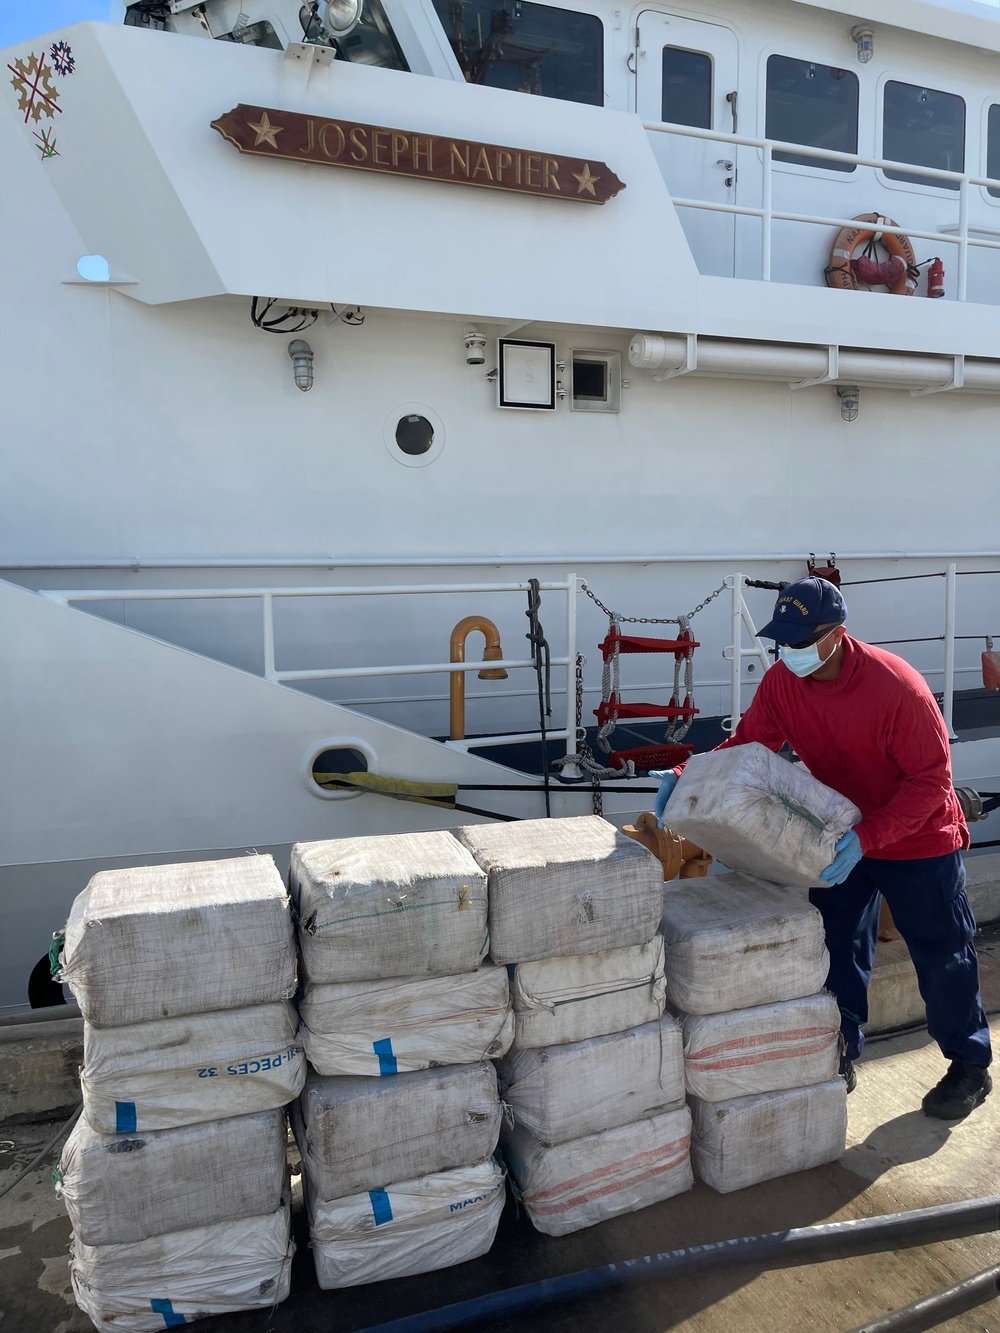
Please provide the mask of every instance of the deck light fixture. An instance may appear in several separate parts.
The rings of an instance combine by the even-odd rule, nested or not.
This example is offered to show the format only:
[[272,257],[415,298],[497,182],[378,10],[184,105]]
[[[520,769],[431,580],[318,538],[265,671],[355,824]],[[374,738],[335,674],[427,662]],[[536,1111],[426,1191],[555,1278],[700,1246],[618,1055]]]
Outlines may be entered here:
[[873,58],[874,50],[874,35],[872,27],[867,24],[859,24],[851,28],[851,38],[856,42],[858,61],[863,64],[867,63]]
[[327,0],[325,11],[325,26],[332,37],[341,38],[350,34],[362,19],[363,0]]
[[480,365],[485,363],[485,357],[486,337],[474,327],[468,326],[465,331],[464,336],[465,358],[468,365]]
[[312,388],[314,380],[313,368],[314,354],[310,345],[302,339],[295,339],[288,346],[288,355],[292,359],[294,380],[296,387],[303,391],[307,391]]
[[859,412],[860,387],[851,385],[836,385],[836,392],[841,404],[841,416],[845,421],[852,422],[857,419]]

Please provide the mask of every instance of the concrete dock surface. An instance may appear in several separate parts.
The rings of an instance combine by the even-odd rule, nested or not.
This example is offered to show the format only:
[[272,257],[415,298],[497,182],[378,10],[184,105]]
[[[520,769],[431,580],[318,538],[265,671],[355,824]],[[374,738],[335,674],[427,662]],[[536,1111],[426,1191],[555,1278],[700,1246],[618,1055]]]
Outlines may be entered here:
[[[945,1062],[925,1031],[871,1041],[858,1065],[858,1088],[849,1099],[848,1149],[841,1161],[724,1196],[697,1182],[693,1191],[661,1204],[560,1239],[540,1235],[509,1199],[492,1252],[476,1261],[420,1277],[327,1293],[317,1288],[300,1208],[295,1217],[297,1245],[290,1299],[275,1309],[199,1321],[206,1333],[358,1333],[371,1325],[533,1280],[674,1248],[824,1222],[879,1215],[1000,1193],[1000,1088],[968,1119],[955,1125],[929,1119],[920,1110],[921,1095],[945,1072]],[[905,1250],[765,1271],[751,1266],[620,1288],[523,1317],[478,1325],[487,1333],[842,1333],[1000,1262],[1000,1233]],[[53,1155],[0,1202],[0,1333],[83,1333],[93,1325],[74,1305],[67,1269],[69,1224],[50,1183]],[[0,1189],[30,1160],[57,1128],[53,1123],[0,1126]],[[999,1299],[940,1326],[949,1333],[1000,1333]],[[984,1001],[988,1010],[1000,1010],[1000,939],[982,941]],[[1000,1017],[990,1019],[995,1048],[1000,1050]]]

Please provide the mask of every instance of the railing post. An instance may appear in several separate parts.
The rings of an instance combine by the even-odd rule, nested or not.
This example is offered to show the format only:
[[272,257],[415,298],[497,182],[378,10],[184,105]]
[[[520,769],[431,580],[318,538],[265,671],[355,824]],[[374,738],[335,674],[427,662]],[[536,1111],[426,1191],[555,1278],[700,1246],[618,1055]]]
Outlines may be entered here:
[[959,198],[959,245],[958,268],[958,301],[966,302],[967,292],[968,254],[968,196],[969,180],[966,176],[960,183]]
[[731,671],[730,678],[731,706],[729,718],[723,720],[722,726],[730,735],[736,728],[741,718],[742,641],[743,611],[743,576],[739,572],[726,577],[725,581],[731,592],[731,644],[724,652],[724,656],[729,658]]
[[762,281],[771,281],[772,233],[772,188],[773,176],[772,171],[773,155],[770,143],[764,147],[763,158],[762,201]]
[[957,739],[953,724],[955,660],[956,597],[957,587],[957,565],[953,562],[947,565],[945,583],[945,654],[942,711],[945,724],[951,741]]
[[264,678],[273,681],[275,677],[274,627],[273,622],[273,600],[271,592],[262,592],[263,635],[264,665]]
[[[577,753],[576,689],[577,586],[577,576],[570,572],[567,576],[567,650],[566,683],[566,753],[567,757]],[[570,778],[579,778],[582,774],[577,764],[566,764],[563,770],[563,776]],[[581,715],[580,726],[584,725]]]

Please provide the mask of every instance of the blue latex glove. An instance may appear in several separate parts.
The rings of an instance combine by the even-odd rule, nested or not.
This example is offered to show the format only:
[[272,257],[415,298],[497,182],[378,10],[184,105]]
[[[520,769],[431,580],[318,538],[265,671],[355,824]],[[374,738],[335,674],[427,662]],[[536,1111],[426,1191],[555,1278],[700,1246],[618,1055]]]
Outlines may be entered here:
[[847,879],[852,870],[862,858],[863,854],[859,838],[855,830],[851,828],[835,845],[835,859],[822,873],[821,880],[829,886],[839,885]]
[[678,781],[678,775],[671,770],[650,770],[648,776],[659,780],[659,789],[655,800],[654,811],[658,826],[663,827],[662,818],[668,800]]

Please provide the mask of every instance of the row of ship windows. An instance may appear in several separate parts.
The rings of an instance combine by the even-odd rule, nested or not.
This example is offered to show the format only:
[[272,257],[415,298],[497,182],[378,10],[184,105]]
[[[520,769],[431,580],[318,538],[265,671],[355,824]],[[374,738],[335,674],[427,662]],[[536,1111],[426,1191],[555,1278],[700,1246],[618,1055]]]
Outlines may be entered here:
[[[500,4],[493,0],[468,0],[460,6],[449,0],[433,1],[464,75],[472,83],[598,105],[604,102],[603,25],[597,16],[526,1]],[[767,61],[765,137],[852,154],[858,153],[859,79],[853,71],[774,54]],[[966,105],[961,96],[940,90],[892,80],[884,85],[881,153],[884,158],[958,173],[965,171]],[[663,52],[661,120],[713,130],[713,57],[703,52],[667,46]],[[1000,104],[989,109],[986,175],[1000,178]],[[774,160],[850,173],[855,165],[777,152]],[[902,171],[886,171],[888,179],[955,189],[957,184]],[[1000,198],[1000,187],[989,192]]]
[[[774,54],[766,62],[765,138],[851,154],[858,153],[859,80],[852,71]],[[891,79],[884,84],[881,155],[887,159],[958,173],[965,171],[966,105],[960,95]],[[668,47],[663,49],[662,120],[712,130],[713,62],[707,53]],[[993,179],[1000,175],[1000,105],[992,105],[988,117],[986,174]],[[776,152],[774,160],[850,173],[857,169],[853,164]],[[888,179],[955,189],[959,184],[901,171],[885,171]],[[990,189],[990,193],[1000,198],[1000,189]]]

